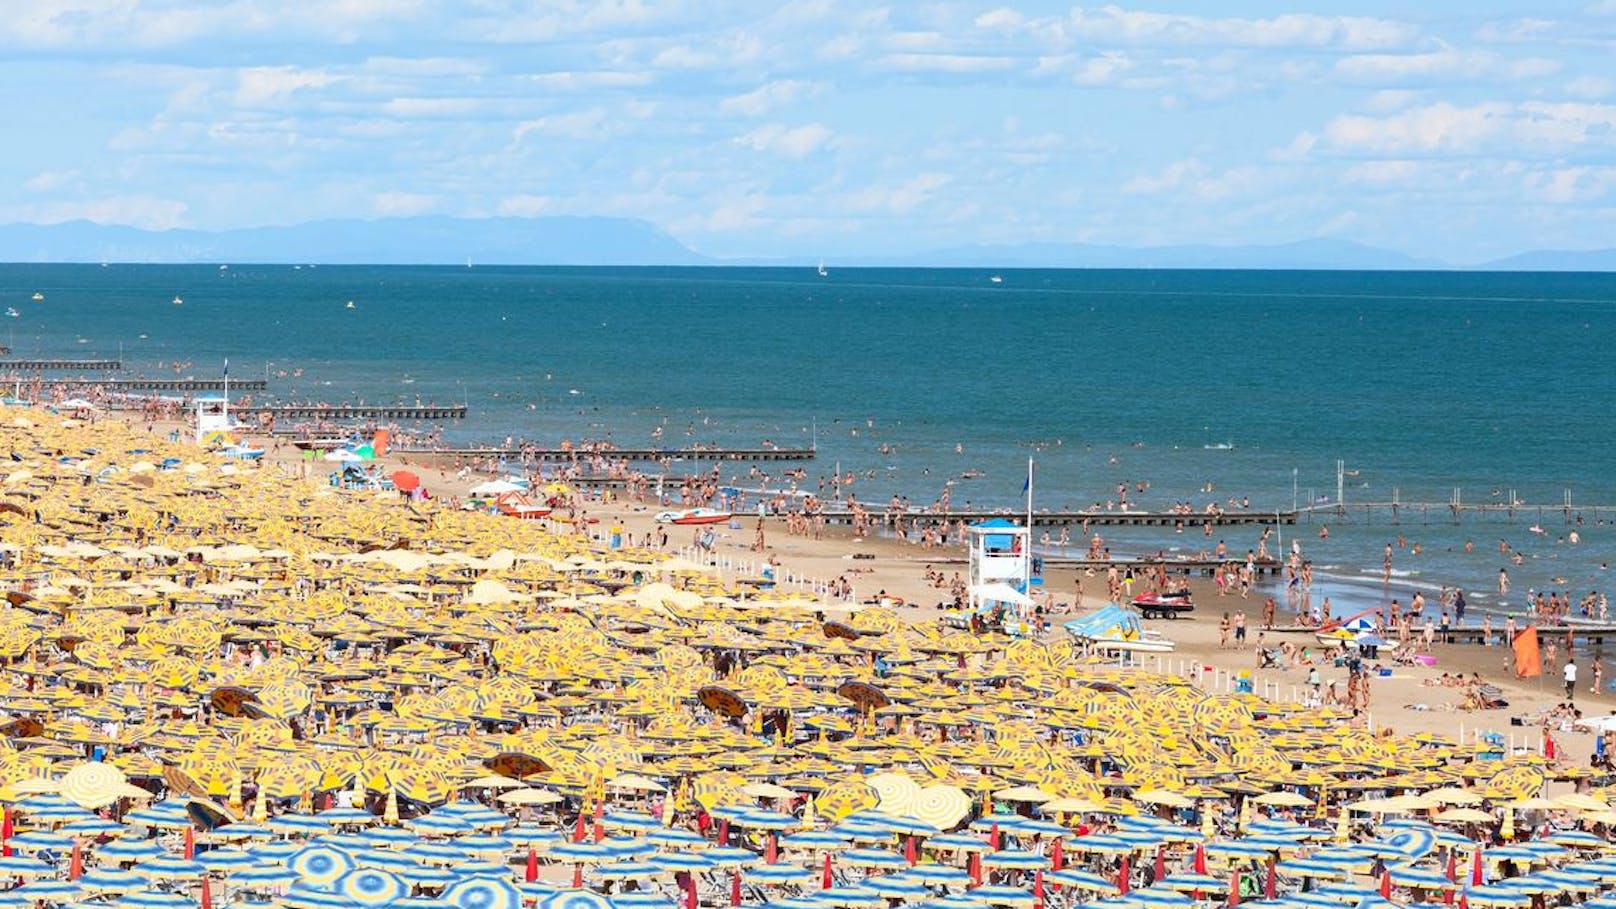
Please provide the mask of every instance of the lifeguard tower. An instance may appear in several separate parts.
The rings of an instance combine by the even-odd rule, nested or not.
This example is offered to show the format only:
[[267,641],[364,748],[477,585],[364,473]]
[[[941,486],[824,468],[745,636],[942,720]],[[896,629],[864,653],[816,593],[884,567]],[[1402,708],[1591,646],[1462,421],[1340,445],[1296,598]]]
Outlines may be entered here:
[[229,411],[228,398],[216,396],[198,396],[193,402],[196,432],[195,440],[198,445],[206,446],[215,443],[228,444],[233,426]]
[[1032,580],[1031,532],[1029,528],[1004,519],[991,519],[969,527],[968,591],[972,610],[978,612],[989,611],[997,603],[1024,617],[1030,613],[1034,603],[1028,594]]

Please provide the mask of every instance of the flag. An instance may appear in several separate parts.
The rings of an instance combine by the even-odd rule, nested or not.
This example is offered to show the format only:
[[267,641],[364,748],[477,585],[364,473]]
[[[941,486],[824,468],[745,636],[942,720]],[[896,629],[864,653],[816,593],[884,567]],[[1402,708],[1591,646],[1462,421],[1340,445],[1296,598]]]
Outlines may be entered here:
[[1021,491],[1024,495],[1030,492],[1034,476],[1034,465],[1031,459],[1029,459],[1028,472]]
[[225,357],[223,367],[223,376],[228,378],[228,358]]
[[1536,677],[1541,675],[1541,664],[1537,629],[1534,624],[1516,633],[1511,644],[1514,654],[1514,663],[1515,673],[1518,678]]

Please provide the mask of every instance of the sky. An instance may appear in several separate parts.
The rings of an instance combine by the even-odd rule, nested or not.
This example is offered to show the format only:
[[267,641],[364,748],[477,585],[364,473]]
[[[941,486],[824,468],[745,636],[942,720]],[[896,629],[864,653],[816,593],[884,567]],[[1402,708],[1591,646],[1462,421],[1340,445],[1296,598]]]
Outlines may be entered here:
[[978,244],[1089,243],[1129,246],[1280,243],[1320,237],[1352,240],[1463,265],[1530,249],[1616,247],[1616,0],[1280,3],[1250,2],[1075,5],[1067,3],[605,0],[222,0],[210,4],[143,0],[0,0],[0,222],[93,221],[150,228],[226,229],[340,217],[602,215],[647,219],[699,253],[725,258],[897,254]]

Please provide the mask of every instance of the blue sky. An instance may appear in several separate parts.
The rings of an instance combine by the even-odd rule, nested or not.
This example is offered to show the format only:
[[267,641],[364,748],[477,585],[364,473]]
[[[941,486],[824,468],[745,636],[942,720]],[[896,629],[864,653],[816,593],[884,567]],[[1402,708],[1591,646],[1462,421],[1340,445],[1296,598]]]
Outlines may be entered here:
[[645,218],[709,256],[892,254],[974,243],[1273,243],[1321,236],[1355,240],[1464,263],[1530,249],[1616,246],[1616,0],[1541,2],[1152,3],[1141,5],[793,2],[233,0],[204,4],[142,0],[0,0],[1,221],[50,222],[76,218],[148,227],[228,228],[347,216],[599,214]]

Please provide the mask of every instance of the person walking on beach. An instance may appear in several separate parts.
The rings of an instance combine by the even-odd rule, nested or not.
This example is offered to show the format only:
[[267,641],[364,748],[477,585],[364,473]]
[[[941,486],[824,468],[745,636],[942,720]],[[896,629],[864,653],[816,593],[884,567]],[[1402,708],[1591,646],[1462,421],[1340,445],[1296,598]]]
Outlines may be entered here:
[[1220,618],[1219,627],[1219,649],[1225,649],[1228,647],[1231,628],[1232,624],[1229,612],[1224,612]]
[[1575,688],[1577,679],[1577,667],[1573,656],[1568,655],[1567,661],[1564,667],[1563,674],[1566,697],[1568,701],[1574,701]]
[[1262,619],[1264,630],[1270,630],[1273,628],[1277,610],[1277,603],[1272,596],[1266,598],[1263,607]]
[[1233,622],[1234,642],[1237,649],[1244,646],[1247,636],[1247,622],[1245,612],[1239,612],[1234,615]]
[[1603,670],[1602,661],[1595,659],[1592,671],[1592,684],[1589,692],[1597,695],[1601,690],[1603,679]]

